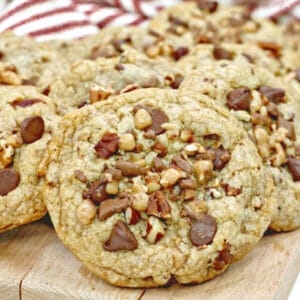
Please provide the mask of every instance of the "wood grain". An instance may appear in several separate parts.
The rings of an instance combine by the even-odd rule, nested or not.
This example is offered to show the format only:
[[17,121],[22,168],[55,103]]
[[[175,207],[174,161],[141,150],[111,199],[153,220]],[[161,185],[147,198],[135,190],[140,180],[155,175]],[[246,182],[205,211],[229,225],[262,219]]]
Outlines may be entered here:
[[80,299],[123,299],[141,299],[145,300],[154,299],[210,299],[217,300],[221,299],[240,300],[246,299],[265,300],[273,299],[278,300],[286,299],[297,275],[300,271],[300,230],[293,232],[265,237],[255,249],[246,258],[230,267],[226,273],[206,283],[193,286],[175,286],[168,288],[152,289],[145,291],[141,289],[127,289],[117,288],[107,284],[90,273],[85,267],[80,264],[70,252],[66,250],[55,234],[54,230],[45,224],[36,223],[0,235],[0,300],[18,299],[27,300],[47,299],[51,300]]

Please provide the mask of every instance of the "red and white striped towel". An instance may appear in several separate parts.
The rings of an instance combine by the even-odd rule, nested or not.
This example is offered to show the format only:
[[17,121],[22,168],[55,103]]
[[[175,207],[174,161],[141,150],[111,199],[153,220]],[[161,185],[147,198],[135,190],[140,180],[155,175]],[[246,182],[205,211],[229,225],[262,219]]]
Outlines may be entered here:
[[[106,26],[143,25],[150,18],[156,15],[162,8],[173,5],[181,1],[179,0],[97,0],[93,1],[75,0],[27,0],[23,1],[19,0],[8,1],[4,0],[0,0],[0,33],[5,31],[12,30],[18,35],[29,35],[41,41],[55,39],[75,39],[94,34]],[[291,17],[300,21],[300,0],[247,1],[243,0],[219,0],[220,3],[225,4],[241,3],[251,5],[253,9],[253,15],[257,17]]]

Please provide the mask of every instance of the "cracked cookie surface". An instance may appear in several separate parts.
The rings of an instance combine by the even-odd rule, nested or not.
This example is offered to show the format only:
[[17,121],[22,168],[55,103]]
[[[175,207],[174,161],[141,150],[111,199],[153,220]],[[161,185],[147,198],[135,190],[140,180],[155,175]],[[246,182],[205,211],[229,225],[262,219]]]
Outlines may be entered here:
[[277,209],[270,226],[275,231],[287,231],[292,230],[300,226],[300,220],[299,167],[300,163],[299,142],[300,127],[299,122],[299,103],[294,98],[290,88],[280,80],[264,69],[255,66],[245,61],[233,62],[221,62],[200,68],[186,77],[181,86],[182,90],[192,90],[198,93],[203,93],[215,99],[226,107],[240,120],[257,146],[260,155],[273,177],[275,184],[275,189],[273,195],[277,202]]
[[0,86],[0,191],[0,232],[10,229],[20,225],[35,221],[44,216],[46,212],[46,208],[42,200],[41,191],[42,183],[38,175],[38,168],[42,160],[44,153],[53,131],[59,118],[56,114],[55,108],[50,99],[41,94],[31,87],[8,87]]
[[275,204],[270,196],[273,188],[271,177],[263,166],[254,145],[241,125],[231,114],[204,95],[161,89],[141,89],[109,99],[67,114],[60,123],[58,131],[49,147],[46,179],[44,195],[51,218],[59,237],[72,252],[91,270],[105,280],[115,285],[133,287],[151,287],[164,285],[175,279],[180,283],[193,283],[205,281],[224,271],[231,262],[240,259],[257,244],[269,224]]

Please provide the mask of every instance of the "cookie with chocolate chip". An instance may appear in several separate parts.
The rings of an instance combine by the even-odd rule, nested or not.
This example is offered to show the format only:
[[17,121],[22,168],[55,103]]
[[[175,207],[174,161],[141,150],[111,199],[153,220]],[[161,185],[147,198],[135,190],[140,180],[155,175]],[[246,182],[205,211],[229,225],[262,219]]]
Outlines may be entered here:
[[28,37],[22,37],[16,36],[11,33],[5,33],[0,35],[0,63],[3,63],[9,66],[9,71],[14,74],[4,74],[4,83],[0,78],[0,84],[21,85],[28,85],[37,87],[47,95],[47,88],[58,75],[67,71],[72,60],[66,55],[60,55],[64,52],[58,50],[55,42],[52,48],[49,42],[46,44],[40,43]]
[[177,89],[183,78],[180,72],[176,68],[169,65],[164,61],[151,59],[143,54],[132,49],[128,49],[120,56],[109,58],[100,58],[96,61],[88,60],[79,61],[72,66],[70,72],[62,77],[51,85],[49,95],[53,99],[66,110],[80,108],[85,105],[105,100],[114,95],[125,93],[136,89],[156,87],[164,88]]
[[214,44],[222,42],[242,43],[248,41],[254,44],[262,42],[274,47],[286,47],[286,40],[285,27],[266,19],[254,19],[244,6],[220,6],[217,1],[201,0],[182,3],[165,9],[150,22],[149,28],[158,35],[172,37],[176,36],[184,37],[192,35],[194,45],[201,44]]
[[39,177],[38,172],[46,148],[59,117],[56,115],[55,106],[50,99],[41,94],[31,87],[8,87],[0,86],[0,191],[0,232],[40,219],[46,212],[46,208],[42,200],[41,193],[42,183]]
[[223,61],[200,68],[185,79],[182,84],[182,90],[191,90],[211,96],[228,109],[242,122],[249,135],[256,144],[260,155],[272,175],[275,185],[273,196],[277,202],[277,209],[270,226],[274,231],[287,231],[300,227],[300,195],[299,168],[300,158],[299,147],[300,143],[299,102],[294,98],[290,88],[279,78],[275,77],[265,69],[252,65],[246,61],[228,62]]
[[151,287],[164,285],[175,280],[183,284],[201,282],[212,278],[227,268],[230,263],[241,258],[255,246],[268,226],[275,204],[270,196],[273,188],[271,177],[264,167],[255,147],[240,123],[227,111],[205,95],[152,88],[133,91],[82,108],[65,115],[49,147],[44,195],[50,215],[59,237],[72,252],[92,271],[113,285],[131,287]]

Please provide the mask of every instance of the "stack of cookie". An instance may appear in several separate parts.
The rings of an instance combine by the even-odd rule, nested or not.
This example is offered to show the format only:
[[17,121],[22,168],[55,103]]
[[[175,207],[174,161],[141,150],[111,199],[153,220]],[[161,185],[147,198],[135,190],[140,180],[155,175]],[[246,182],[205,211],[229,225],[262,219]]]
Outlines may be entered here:
[[48,211],[59,238],[91,271],[114,285],[130,287],[156,287],[178,282],[183,284],[203,282],[226,270],[231,263],[240,259],[253,249],[268,228],[278,231],[290,231],[300,226],[300,101],[300,30],[298,24],[279,25],[267,20],[254,20],[242,7],[220,7],[216,1],[197,1],[183,3],[163,11],[145,28],[111,28],[102,30],[98,35],[74,42],[35,43],[32,39],[5,34],[0,37],[0,232],[40,219]]

